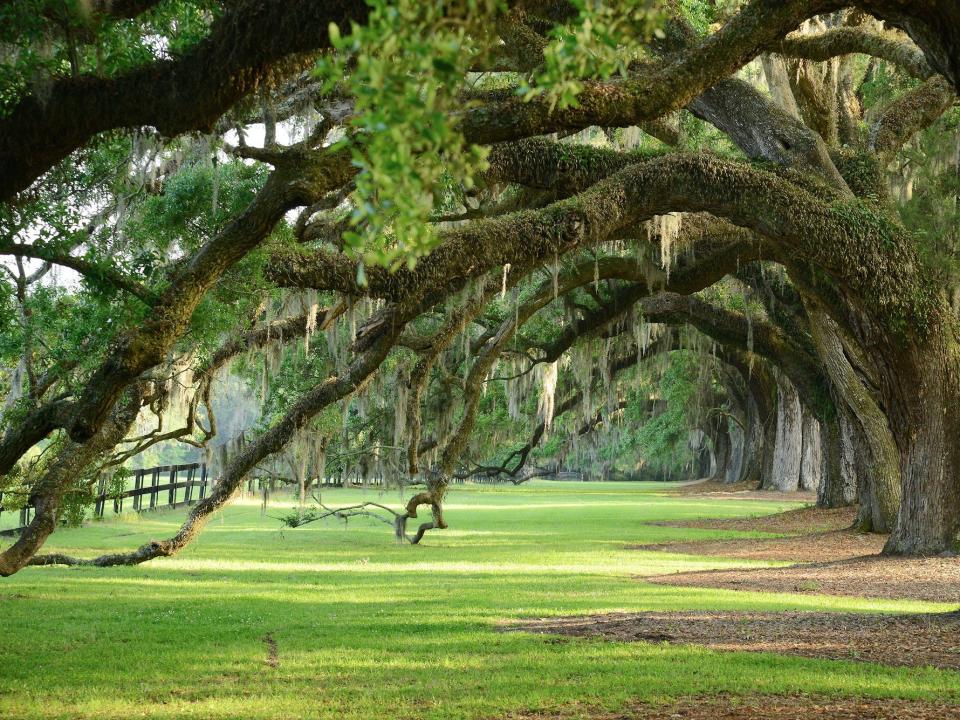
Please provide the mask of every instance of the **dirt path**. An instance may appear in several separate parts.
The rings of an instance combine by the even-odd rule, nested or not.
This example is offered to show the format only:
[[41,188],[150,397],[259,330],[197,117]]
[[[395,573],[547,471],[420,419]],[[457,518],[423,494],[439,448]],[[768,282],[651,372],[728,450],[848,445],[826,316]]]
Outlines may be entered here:
[[780,612],[652,612],[632,614],[619,613],[588,616],[544,619],[503,627],[508,630],[586,637],[599,637],[619,641],[663,642],[699,645],[717,650],[767,652],[817,658],[874,662],[892,665],[929,666],[960,671],[960,612],[944,614],[872,615],[852,613]]
[[775,514],[748,517],[695,519],[691,520],[655,522],[650,524],[661,526],[672,527],[774,533],[788,535],[800,535],[846,529],[852,526],[856,516],[856,508],[823,509],[815,507],[803,507]]
[[670,524],[674,526],[775,533],[787,536],[779,538],[745,538],[678,542],[627,546],[631,549],[734,558],[791,561],[799,563],[790,567],[718,570],[660,575],[643,578],[655,583],[691,587],[711,587],[734,590],[821,594],[893,599],[908,599],[960,603],[960,557],[900,558],[879,556],[886,540],[886,535],[860,534],[848,529],[855,519],[856,508],[826,509],[809,507],[761,517],[689,520]]
[[921,701],[860,698],[835,699],[795,695],[760,695],[744,697],[720,695],[687,698],[662,705],[636,704],[623,711],[613,713],[581,706],[558,712],[521,712],[502,716],[502,720],[648,720],[785,720],[921,720],[956,720],[960,715],[960,705]]
[[767,539],[735,539],[700,541],[628,546],[628,549],[735,558],[777,560],[808,563],[821,562],[837,559],[846,559],[881,553],[887,536],[872,534],[861,534],[847,530],[821,533],[814,535]]
[[735,590],[796,593],[801,592],[819,594],[890,599],[910,599],[960,604],[960,557],[908,558],[865,556],[841,561],[774,568],[705,571],[652,576],[643,579],[660,584],[691,587],[708,587]]
[[[809,507],[763,517],[695,520],[662,525],[774,533],[786,536],[777,538],[714,540],[629,546],[639,550],[800,562],[790,567],[689,572],[643,578],[659,584],[739,590],[841,595],[960,603],[960,557],[892,558],[878,556],[887,537],[858,534],[849,529],[857,512],[852,508],[825,510]],[[960,672],[960,612],[903,615],[803,612],[726,612],[684,611],[549,618],[502,625],[502,630],[615,640],[692,644],[722,651],[767,652],[813,658],[911,666],[928,666]],[[560,720],[573,717],[600,720],[768,720],[928,720],[960,719],[960,704],[861,698],[834,699],[803,696],[740,696],[695,696],[664,705],[637,704],[622,712],[612,713],[579,707],[569,713],[524,713],[506,716],[518,720]]]
[[699,495],[708,496],[713,499],[734,499],[738,500],[751,499],[774,501],[778,500],[789,501],[816,502],[816,493],[812,491],[781,492],[773,490],[760,490],[754,482],[729,484],[712,481],[697,481],[691,483],[687,483],[666,491],[668,493],[682,495]]

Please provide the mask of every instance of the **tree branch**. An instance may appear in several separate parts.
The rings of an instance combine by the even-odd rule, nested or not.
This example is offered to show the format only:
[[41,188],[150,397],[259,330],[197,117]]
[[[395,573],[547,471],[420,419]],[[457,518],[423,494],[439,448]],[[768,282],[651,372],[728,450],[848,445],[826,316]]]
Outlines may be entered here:
[[871,129],[870,140],[871,147],[880,157],[885,164],[891,162],[896,154],[916,133],[930,126],[958,101],[953,86],[941,76],[934,76],[919,86],[895,100],[883,110]]
[[58,80],[43,100],[33,95],[25,96],[0,123],[0,201],[7,200],[96,134],[114,128],[153,126],[169,138],[190,130],[209,131],[220,116],[242,98],[256,90],[272,67],[285,58],[329,46],[328,27],[332,21],[342,27],[365,21],[369,8],[363,3],[335,0],[240,0],[212,25],[209,36],[176,59],[157,61],[114,77],[83,76]]

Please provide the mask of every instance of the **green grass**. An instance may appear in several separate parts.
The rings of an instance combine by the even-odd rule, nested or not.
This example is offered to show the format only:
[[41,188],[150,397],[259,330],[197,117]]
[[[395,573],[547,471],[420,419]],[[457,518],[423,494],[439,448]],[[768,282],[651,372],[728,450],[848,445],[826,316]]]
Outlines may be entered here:
[[[449,531],[430,533],[421,547],[396,545],[387,526],[364,520],[283,530],[252,501],[232,504],[182,555],[132,568],[33,568],[0,582],[0,718],[127,718],[134,717],[267,718],[487,718],[507,711],[584,703],[616,708],[630,701],[703,693],[804,692],[823,694],[960,699],[957,673],[746,653],[720,653],[694,647],[580,640],[495,631],[503,619],[618,610],[704,609],[910,611],[950,609],[929,603],[672,588],[637,581],[635,575],[759,563],[625,550],[626,544],[751,534],[650,526],[649,521],[695,517],[768,514],[797,505],[785,502],[735,501],[663,495],[663,484],[538,483],[517,487],[455,488],[448,499]],[[104,522],[56,533],[48,548],[84,554],[135,547],[146,539],[170,535],[183,512],[166,512]],[[325,503],[345,503],[379,494],[342,490],[324,492]],[[277,641],[280,665],[267,665],[266,633]],[[291,505],[286,501],[270,510],[278,515]],[[397,492],[379,499],[397,504]]]

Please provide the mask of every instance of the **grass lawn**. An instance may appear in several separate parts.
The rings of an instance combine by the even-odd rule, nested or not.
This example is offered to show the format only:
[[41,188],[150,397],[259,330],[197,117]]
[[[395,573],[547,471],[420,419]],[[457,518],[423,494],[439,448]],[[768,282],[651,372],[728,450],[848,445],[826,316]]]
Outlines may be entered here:
[[[930,603],[673,588],[637,581],[636,575],[752,564],[623,549],[626,544],[751,534],[651,526],[646,522],[694,517],[766,514],[796,505],[785,502],[715,500],[662,494],[664,484],[533,483],[522,486],[456,487],[445,512],[451,529],[428,534],[421,547],[395,545],[389,527],[366,519],[283,530],[252,501],[232,504],[182,555],[131,568],[30,568],[0,582],[0,718],[128,718],[132,717],[265,718],[485,718],[523,709],[597,704],[613,709],[630,701],[709,693],[804,693],[960,700],[958,673],[745,653],[720,653],[689,646],[575,640],[495,631],[498,620],[614,610],[791,609],[906,612],[953,609]],[[128,547],[173,533],[184,513],[176,511],[95,523],[86,528],[58,531],[47,548],[87,555]],[[398,492],[325,491],[324,502],[343,504],[365,498],[399,504]],[[278,665],[269,665],[268,633],[276,643]],[[277,515],[291,505],[288,500],[270,510]]]

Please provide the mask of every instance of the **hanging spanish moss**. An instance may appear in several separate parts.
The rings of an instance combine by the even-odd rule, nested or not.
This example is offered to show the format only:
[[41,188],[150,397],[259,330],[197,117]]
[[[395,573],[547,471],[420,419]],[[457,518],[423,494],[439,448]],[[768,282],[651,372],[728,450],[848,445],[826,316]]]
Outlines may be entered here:
[[646,223],[648,236],[648,240],[658,239],[660,244],[660,265],[665,272],[668,280],[670,271],[676,256],[675,242],[680,234],[682,225],[682,213],[669,213],[662,215],[656,215]]
[[558,361],[550,362],[541,365],[540,377],[541,387],[538,408],[538,417],[544,424],[546,430],[550,429],[553,421],[555,406],[555,398],[558,376]]
[[409,400],[409,382],[407,370],[402,367],[398,369],[395,381],[395,399],[393,439],[394,446],[402,446],[407,436],[407,412]]
[[553,298],[555,301],[558,296],[559,284],[558,282],[560,270],[560,266],[559,257],[555,254],[553,263],[551,266],[550,270],[552,278]]
[[317,293],[315,290],[309,290],[306,296],[306,303],[307,307],[306,316],[304,341],[305,355],[309,356],[310,350],[310,339],[316,330],[319,305]]
[[508,404],[508,416],[513,420],[518,421],[524,419],[525,415],[523,409],[536,381],[535,373],[527,371],[525,359],[512,358],[509,364],[510,370],[510,379],[506,380],[505,387]]
[[4,413],[14,406],[23,396],[24,392],[25,379],[27,374],[25,357],[21,357],[17,365],[11,374],[9,382],[10,386],[2,407],[0,413]]

